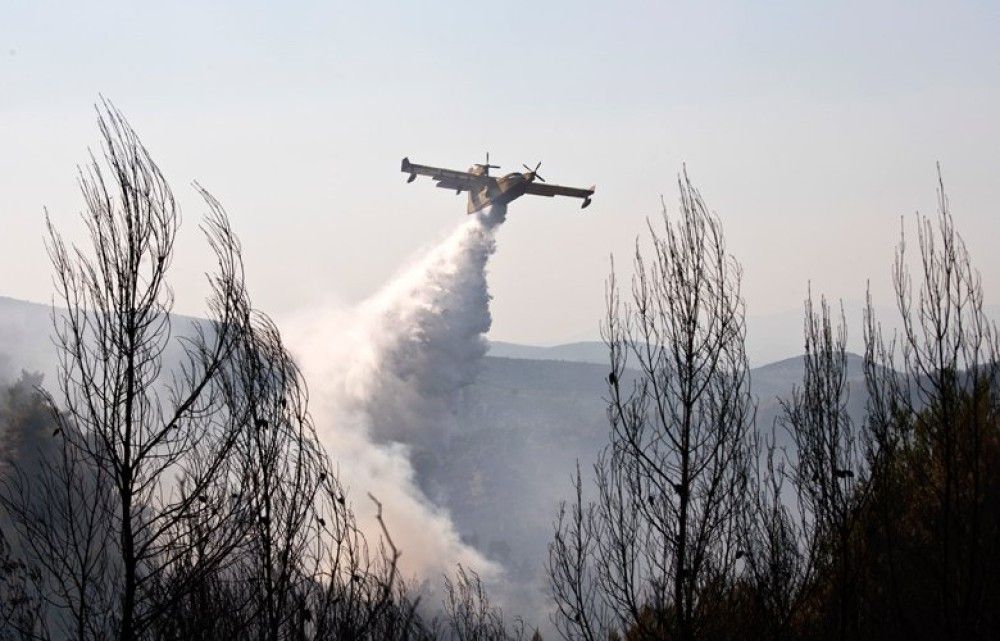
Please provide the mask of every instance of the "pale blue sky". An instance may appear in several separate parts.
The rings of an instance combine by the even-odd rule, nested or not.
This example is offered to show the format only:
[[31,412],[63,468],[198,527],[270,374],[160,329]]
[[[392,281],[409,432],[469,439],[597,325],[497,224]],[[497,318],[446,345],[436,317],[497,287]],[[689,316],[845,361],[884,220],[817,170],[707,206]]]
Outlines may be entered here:
[[491,272],[495,338],[545,344],[594,337],[603,304],[603,283],[611,251],[623,263],[662,193],[675,204],[674,177],[683,162],[725,224],[730,248],[745,265],[745,293],[753,315],[798,308],[808,280],[833,297],[861,298],[867,277],[883,299],[900,215],[934,207],[934,161],[941,160],[958,220],[991,294],[1000,282],[1000,252],[995,251],[1000,206],[1000,4],[983,2],[729,3],[458,2],[194,3],[63,3],[0,1],[0,294],[41,301],[50,296],[49,273],[41,242],[43,205],[72,238],[80,233],[74,169],[97,139],[92,106],[100,91],[128,115],[180,195],[187,221],[174,280],[181,311],[198,312],[208,260],[193,225],[202,211],[187,184],[197,178],[225,203],[246,246],[251,287],[260,306],[279,316],[322,302],[352,303],[371,294],[409,259],[462,221],[465,200],[422,181],[407,186],[398,159],[465,168],[487,151],[506,169],[542,160],[545,178],[562,184],[599,185],[593,206],[582,214],[574,200],[525,199],[513,204]]

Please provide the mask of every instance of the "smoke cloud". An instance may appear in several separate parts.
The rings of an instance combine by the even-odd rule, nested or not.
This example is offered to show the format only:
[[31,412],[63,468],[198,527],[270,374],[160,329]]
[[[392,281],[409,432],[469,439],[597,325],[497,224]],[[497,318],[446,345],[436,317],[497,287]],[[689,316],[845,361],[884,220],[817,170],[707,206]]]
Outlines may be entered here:
[[353,499],[359,522],[366,533],[377,534],[373,505],[363,504],[365,493],[371,491],[384,505],[387,525],[403,553],[400,563],[406,573],[429,579],[452,571],[459,563],[482,574],[485,579],[499,579],[500,567],[462,541],[447,511],[435,501],[436,488],[420,486],[421,468],[434,465],[437,446],[453,430],[461,429],[454,412],[461,390],[473,381],[488,347],[484,336],[491,324],[486,266],[496,247],[494,233],[506,213],[497,209],[476,215],[384,287],[380,292],[352,310],[329,309],[300,315],[289,323],[285,334],[309,384],[311,406],[317,429]]

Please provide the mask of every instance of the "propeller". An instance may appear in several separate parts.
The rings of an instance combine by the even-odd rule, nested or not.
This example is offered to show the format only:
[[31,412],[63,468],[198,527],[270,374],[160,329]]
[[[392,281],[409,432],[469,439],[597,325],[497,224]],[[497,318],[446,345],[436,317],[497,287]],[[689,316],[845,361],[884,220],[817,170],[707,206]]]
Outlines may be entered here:
[[542,164],[540,160],[536,165],[534,169],[532,169],[525,164],[523,164],[524,168],[528,170],[528,173],[532,174],[536,178],[542,182],[546,182],[544,178],[538,174],[538,170]]
[[489,153],[487,150],[486,155],[486,161],[485,165],[483,165],[487,170],[490,169],[496,169],[501,168],[497,165],[491,165],[489,159]]

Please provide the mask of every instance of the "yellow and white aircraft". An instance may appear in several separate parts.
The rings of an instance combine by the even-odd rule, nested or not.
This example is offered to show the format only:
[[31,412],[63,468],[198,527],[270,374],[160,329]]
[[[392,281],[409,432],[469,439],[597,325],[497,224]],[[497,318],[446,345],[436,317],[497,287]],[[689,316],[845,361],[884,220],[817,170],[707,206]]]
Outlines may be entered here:
[[418,175],[427,175],[437,182],[437,187],[454,190],[459,194],[464,191],[469,191],[467,213],[471,214],[492,205],[505,205],[525,194],[530,194],[549,197],[560,195],[579,198],[583,198],[582,209],[591,204],[591,196],[595,193],[596,185],[586,189],[547,184],[538,173],[540,162],[532,169],[525,164],[526,173],[513,172],[500,177],[489,176],[489,170],[500,168],[490,164],[488,152],[485,164],[475,164],[466,171],[462,171],[428,166],[411,163],[408,158],[403,158],[400,171],[410,174],[407,182],[413,182]]

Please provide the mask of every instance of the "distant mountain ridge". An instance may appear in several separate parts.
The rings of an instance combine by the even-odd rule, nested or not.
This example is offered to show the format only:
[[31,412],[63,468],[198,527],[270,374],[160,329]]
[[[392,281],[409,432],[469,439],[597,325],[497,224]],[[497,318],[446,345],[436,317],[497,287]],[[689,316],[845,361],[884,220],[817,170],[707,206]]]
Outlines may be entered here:
[[608,359],[607,347],[601,341],[588,341],[563,344],[548,347],[528,345],[499,341],[489,341],[489,347],[488,356],[515,359],[565,361],[599,364],[608,364]]

